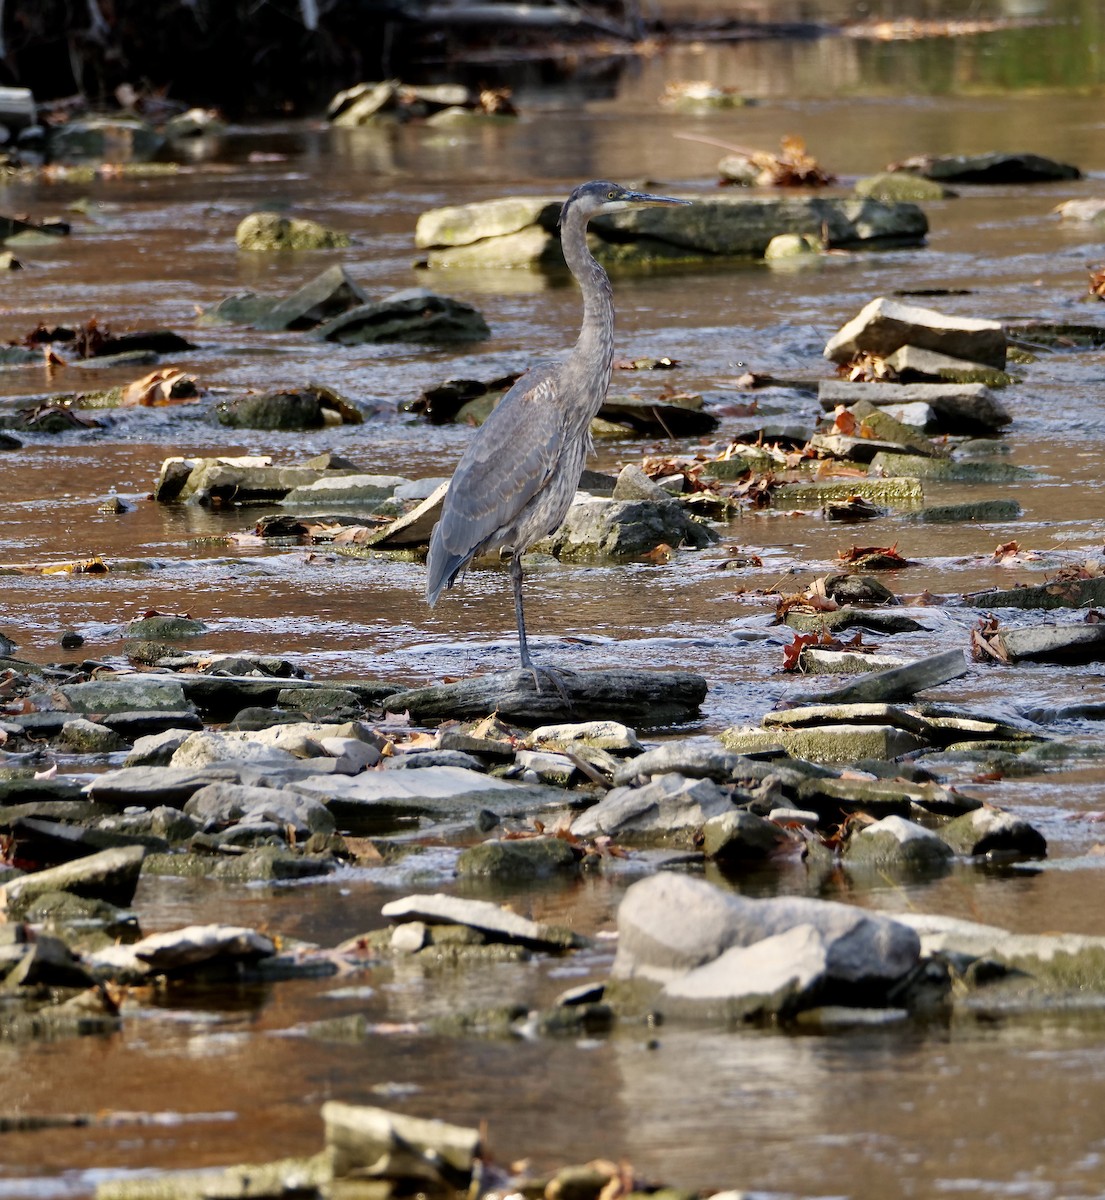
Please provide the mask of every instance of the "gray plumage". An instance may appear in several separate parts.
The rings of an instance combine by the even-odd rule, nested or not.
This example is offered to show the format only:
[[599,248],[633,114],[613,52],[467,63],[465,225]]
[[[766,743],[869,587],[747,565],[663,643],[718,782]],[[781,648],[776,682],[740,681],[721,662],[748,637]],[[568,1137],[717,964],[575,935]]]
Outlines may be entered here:
[[566,263],[582,290],[584,313],[579,337],[565,361],[538,363],[517,381],[477,431],[455,470],[428,550],[426,596],[431,607],[445,588],[452,586],[474,556],[492,551],[509,551],[522,667],[533,670],[526,643],[521,590],[521,554],[560,525],[572,502],[591,445],[590,424],[605,400],[613,365],[614,306],[609,278],[587,248],[586,231],[589,220],[598,213],[617,211],[631,204],[676,205],[687,201],[635,192],[605,180],[578,186],[567,199],[560,214],[561,243]]

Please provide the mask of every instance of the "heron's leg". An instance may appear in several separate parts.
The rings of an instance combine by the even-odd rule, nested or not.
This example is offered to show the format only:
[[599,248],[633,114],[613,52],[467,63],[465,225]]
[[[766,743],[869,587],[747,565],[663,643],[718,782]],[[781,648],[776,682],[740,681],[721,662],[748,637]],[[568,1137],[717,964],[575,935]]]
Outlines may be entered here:
[[521,667],[532,675],[537,693],[541,692],[540,676],[545,676],[551,681],[565,704],[571,709],[571,699],[558,672],[547,667],[539,667],[534,664],[529,654],[524,621],[522,589],[523,575],[519,553],[513,553],[510,562],[510,572],[514,595],[516,617],[519,640],[519,647]]
[[519,641],[520,660],[523,669],[528,670],[534,673],[535,683],[540,691],[535,669],[529,654],[524,619],[522,587],[523,576],[519,552],[514,552],[511,557],[509,569],[513,588],[516,619]]

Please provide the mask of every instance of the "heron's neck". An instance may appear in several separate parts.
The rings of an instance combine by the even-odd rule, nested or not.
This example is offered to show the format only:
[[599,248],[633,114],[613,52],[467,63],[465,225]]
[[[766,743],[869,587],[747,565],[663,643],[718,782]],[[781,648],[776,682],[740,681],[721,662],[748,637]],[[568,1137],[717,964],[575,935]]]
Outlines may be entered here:
[[579,285],[582,293],[584,309],[580,334],[571,355],[574,365],[586,371],[595,401],[593,407],[596,413],[605,398],[610,379],[613,359],[614,310],[611,285],[605,272],[588,250],[586,238],[586,220],[570,210],[561,228],[562,249],[566,263]]

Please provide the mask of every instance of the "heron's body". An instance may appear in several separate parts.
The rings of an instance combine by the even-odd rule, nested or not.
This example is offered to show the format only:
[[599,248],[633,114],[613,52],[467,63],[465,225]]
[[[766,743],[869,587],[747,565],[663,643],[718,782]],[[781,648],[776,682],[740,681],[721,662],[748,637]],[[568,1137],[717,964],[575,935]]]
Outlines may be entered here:
[[530,669],[522,612],[520,556],[561,524],[571,504],[591,445],[590,424],[605,400],[612,372],[614,311],[609,278],[587,249],[586,226],[593,215],[635,203],[677,204],[686,202],[627,191],[615,184],[599,181],[576,188],[561,212],[561,239],[565,260],[583,293],[584,312],[580,335],[566,360],[537,364],[515,383],[477,432],[454,472],[429,548],[426,594],[431,606],[476,555],[497,550],[510,552],[522,665]]

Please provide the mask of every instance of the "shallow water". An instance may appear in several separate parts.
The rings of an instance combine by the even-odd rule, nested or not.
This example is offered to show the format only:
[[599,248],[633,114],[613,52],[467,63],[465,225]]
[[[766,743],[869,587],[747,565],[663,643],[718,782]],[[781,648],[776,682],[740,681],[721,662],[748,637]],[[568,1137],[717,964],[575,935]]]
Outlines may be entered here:
[[[192,613],[213,627],[204,648],[288,653],[314,673],[420,681],[513,663],[512,616],[506,570],[477,569],[431,613],[422,602],[420,565],[349,560],[326,551],[238,549],[197,540],[248,529],[264,509],[218,512],[156,506],[146,496],[168,454],[264,453],[284,462],[333,448],[375,471],[420,477],[449,474],[471,431],[428,427],[398,413],[397,405],[448,376],[493,376],[570,345],[579,315],[574,287],[522,271],[428,275],[413,268],[413,221],[424,208],[518,192],[561,194],[585,177],[642,178],[709,195],[718,150],[679,134],[766,147],[795,131],[846,184],[908,154],[1027,149],[1080,164],[1090,176],[1077,184],[963,190],[959,198],[925,206],[933,230],[924,249],[834,256],[799,271],[746,266],[616,278],[620,355],[676,357],[682,367],[654,378],[618,372],[613,391],[655,395],[668,385],[747,403],[732,381],[746,370],[825,378],[824,340],[871,298],[901,288],[971,289],[932,303],[961,315],[1099,321],[1098,306],[1082,304],[1087,268],[1105,258],[1100,233],[1058,225],[1054,204],[1105,188],[1105,122],[1091,65],[1094,28],[1073,36],[1051,26],[1000,36],[886,44],[845,39],[678,49],[632,65],[605,88],[522,91],[520,123],[474,131],[327,131],[315,123],[235,130],[172,179],[7,185],[3,210],[47,216],[88,195],[103,206],[56,249],[24,253],[27,269],[1,281],[0,340],[17,339],[39,322],[175,328],[201,345],[178,362],[214,390],[321,381],[376,413],[364,425],[302,436],[223,430],[211,405],[114,413],[104,432],[36,438],[0,459],[3,565],[94,556],[149,565],[98,576],[0,576],[0,628],[37,662],[120,656],[120,625],[148,608]],[[1105,1196],[1105,1040],[1100,1012],[797,1036],[695,1029],[627,1029],[595,1042],[436,1038],[395,1029],[354,1045],[305,1039],[304,1023],[357,1010],[388,1026],[511,997],[534,1003],[607,970],[613,946],[608,953],[454,976],[378,968],[348,979],[152,996],[129,1007],[119,1036],[0,1049],[1,1111],[177,1113],[164,1121],[0,1136],[0,1197],[86,1195],[100,1173],[226,1163],[313,1151],[320,1142],[319,1103],[334,1096],[467,1123],[487,1119],[496,1155],[554,1163],[625,1154],[643,1174],[686,1186],[735,1186],[783,1196]],[[1004,397],[1017,417],[1002,445],[1038,479],[1001,488],[926,487],[926,502],[1015,495],[1025,515],[1008,526],[922,526],[896,515],[856,529],[828,526],[816,515],[748,513],[729,524],[718,547],[657,565],[543,567],[527,583],[528,615],[538,648],[581,668],[627,663],[692,667],[711,681],[698,734],[759,717],[795,685],[780,672],[783,641],[762,601],[740,594],[792,573],[796,592],[854,542],[897,546],[915,564],[886,580],[896,592],[953,594],[1042,579],[1060,560],[997,566],[991,551],[1007,540],[1063,561],[1101,556],[1105,519],[1099,464],[1105,445],[1105,353],[1044,355]],[[942,879],[907,885],[789,871],[728,882],[758,894],[793,890],[890,910],[921,908],[1031,931],[1105,932],[1105,881],[1093,814],[1105,809],[1100,728],[1073,721],[1060,731],[1086,745],[1086,759],[1051,774],[971,784],[969,765],[949,767],[950,777],[1037,823],[1051,843],[1048,862],[1020,868],[957,868]],[[240,289],[286,292],[332,261],[330,255],[256,259],[232,249],[240,217],[274,202],[358,237],[341,261],[372,293],[421,284],[475,303],[494,335],[474,351],[326,346],[303,337],[195,327],[195,310]],[[329,944],[379,924],[379,906],[401,891],[451,889],[452,851],[436,848],[392,871],[358,871],[312,886],[249,889],[161,880],[143,883],[136,904],[145,931],[225,918]],[[981,668],[938,695],[1001,713],[1103,696],[1101,668]],[[631,868],[510,898],[521,912],[607,932]],[[761,106],[708,117],[659,113],[654,102],[667,80],[706,77],[764,97]],[[29,395],[126,383],[138,372],[71,367],[0,370],[0,405]],[[927,630],[883,641],[912,655],[966,643],[974,611],[938,606],[911,610]],[[599,469],[696,444],[624,438],[599,445]],[[1046,89],[1001,90],[1001,63],[1027,61],[1029,47],[1051,72],[1017,79]],[[762,413],[808,418],[809,396],[775,389],[758,395]],[[733,544],[761,555],[763,569],[719,570]],[[96,507],[113,490],[136,506],[109,517]],[[67,655],[56,643],[66,627],[86,635],[85,648]],[[343,986],[373,988],[370,996],[330,997]],[[726,416],[715,441],[743,424]]]

